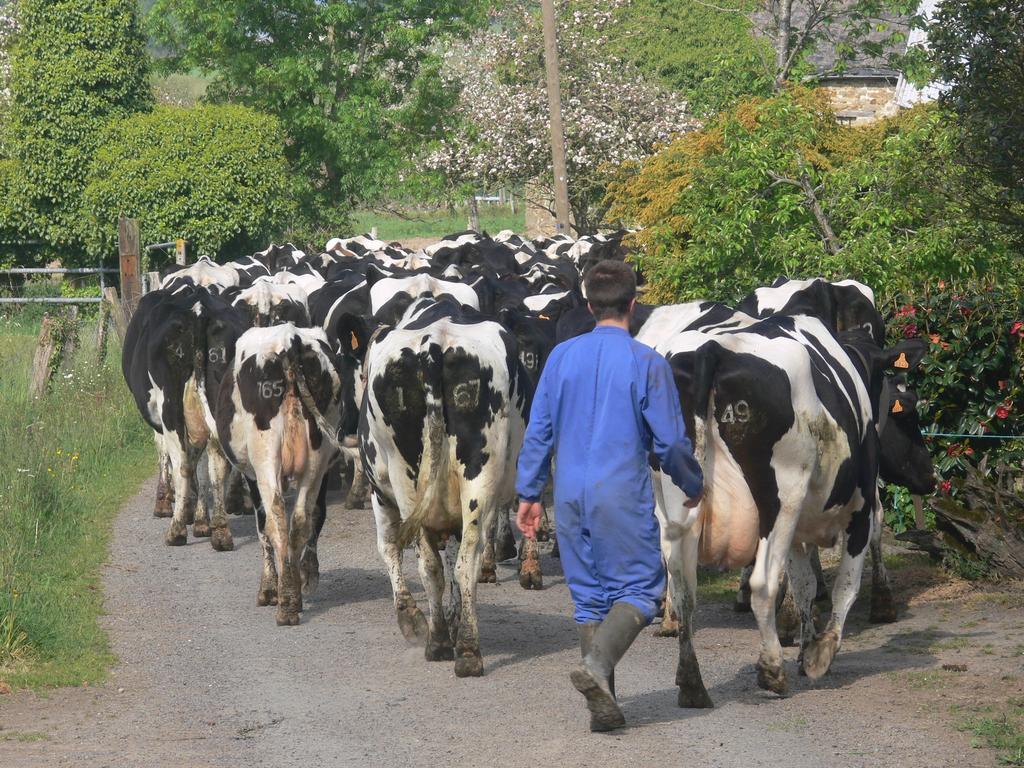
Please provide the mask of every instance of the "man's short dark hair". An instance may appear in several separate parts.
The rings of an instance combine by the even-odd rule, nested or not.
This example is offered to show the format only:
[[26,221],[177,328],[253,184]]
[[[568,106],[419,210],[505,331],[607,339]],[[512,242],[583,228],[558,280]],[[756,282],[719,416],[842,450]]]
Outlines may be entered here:
[[636,277],[632,265],[620,261],[606,260],[597,263],[587,274],[584,281],[587,299],[596,320],[624,317],[629,313],[630,305],[636,295]]

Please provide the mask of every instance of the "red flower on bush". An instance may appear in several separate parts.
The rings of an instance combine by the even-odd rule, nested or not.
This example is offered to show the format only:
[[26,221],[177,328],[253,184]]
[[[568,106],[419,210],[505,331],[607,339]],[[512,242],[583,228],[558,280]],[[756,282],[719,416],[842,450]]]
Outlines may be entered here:
[[951,483],[949,480],[945,480],[940,483],[940,488],[943,493],[948,495],[951,491]]
[[904,336],[907,338],[915,338],[918,334],[918,328],[916,324],[910,322],[904,329]]
[[1002,419],[1006,419],[1010,414],[1010,410],[1005,406],[1001,406],[996,409],[995,414],[997,418]]
[[1011,326],[1010,330],[1010,334],[1019,336],[1024,337],[1024,322],[1020,321],[1015,321]]

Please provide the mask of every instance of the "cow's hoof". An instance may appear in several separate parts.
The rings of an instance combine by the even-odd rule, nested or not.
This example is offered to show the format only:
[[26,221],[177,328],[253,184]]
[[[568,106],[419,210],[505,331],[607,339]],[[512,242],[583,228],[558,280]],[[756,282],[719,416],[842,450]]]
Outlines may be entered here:
[[479,654],[459,656],[455,661],[455,675],[460,678],[469,677],[478,677],[483,675],[483,665],[482,658]]
[[679,708],[714,708],[713,702],[702,684],[698,689],[685,689],[681,686],[678,691],[677,704]]
[[169,518],[173,516],[173,502],[165,496],[156,498],[153,513],[154,517],[159,518]]
[[187,534],[184,532],[177,533],[172,529],[167,532],[165,536],[165,544],[168,546],[184,546],[187,542]]
[[839,643],[838,637],[834,631],[826,631],[813,639],[804,650],[803,659],[803,669],[808,677],[813,680],[819,679],[827,673],[838,649]]
[[301,559],[299,568],[301,584],[301,592],[303,596],[308,597],[312,596],[315,592],[318,586],[319,578],[319,564],[317,555],[314,551],[307,549]]
[[896,607],[893,600],[891,590],[887,589],[877,589],[872,592],[870,606],[869,621],[876,624],[881,623],[892,623],[897,621],[897,614]]
[[785,671],[782,665],[772,666],[759,661],[757,665],[757,682],[759,687],[783,697],[788,696],[788,685]]
[[482,568],[478,582],[479,583],[496,583],[497,581],[496,569],[492,566]]
[[268,588],[261,588],[257,594],[257,606],[261,607],[278,604],[278,598],[276,589]]
[[297,626],[300,622],[300,617],[298,612],[294,611],[285,611],[279,610],[276,616],[276,622],[278,626]]
[[195,538],[206,538],[212,536],[212,530],[210,524],[204,520],[196,520],[193,525],[192,529],[192,533]]
[[449,639],[443,639],[440,641],[436,641],[430,636],[425,647],[425,659],[430,662],[435,661],[449,661],[454,660],[454,648]]
[[413,605],[399,607],[396,612],[400,630],[407,641],[414,643],[422,643],[427,640],[429,634],[427,621],[421,610],[417,606]]
[[211,544],[214,550],[222,552],[227,551],[234,551],[233,540],[230,530],[227,527],[213,528],[211,539]]
[[680,629],[678,621],[674,616],[670,618],[665,618],[661,623],[654,631],[654,635],[658,637],[677,637]]
[[539,590],[543,589],[543,578],[540,571],[531,569],[522,571],[519,576],[519,581],[522,588],[526,590]]

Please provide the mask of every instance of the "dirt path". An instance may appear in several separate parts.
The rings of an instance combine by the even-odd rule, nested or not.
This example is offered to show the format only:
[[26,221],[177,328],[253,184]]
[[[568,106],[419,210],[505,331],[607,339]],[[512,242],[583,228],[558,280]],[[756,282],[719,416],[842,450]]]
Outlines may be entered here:
[[[511,567],[501,566],[498,585],[481,585],[481,631],[486,673],[482,679],[456,680],[450,663],[428,664],[401,639],[392,616],[389,585],[375,549],[371,514],[331,507],[320,552],[323,576],[298,628],[276,628],[273,610],[255,608],[259,555],[251,519],[231,519],[237,551],[215,554],[205,540],[178,550],[162,545],[163,522],[150,517],[153,484],[148,484],[120,513],[105,576],[109,615],[105,620],[120,662],[105,687],[0,696],[0,766],[329,766],[416,765],[699,766],[978,766],[995,764],[992,752],[971,747],[968,736],[954,729],[950,704],[977,705],[996,695],[1021,695],[1022,610],[983,599],[915,600],[898,625],[868,627],[863,602],[855,608],[849,637],[829,677],[816,687],[795,675],[794,651],[787,651],[793,696],[778,701],[755,687],[756,635],[750,615],[735,615],[728,604],[705,603],[698,611],[697,649],[716,710],[693,712],[675,708],[674,642],[645,633],[620,667],[618,687],[631,728],[614,735],[590,735],[580,697],[567,683],[567,671],[578,655],[566,588],[554,562],[545,557],[546,587],[541,593],[521,591]],[[941,672],[941,663],[965,663],[967,672]]]

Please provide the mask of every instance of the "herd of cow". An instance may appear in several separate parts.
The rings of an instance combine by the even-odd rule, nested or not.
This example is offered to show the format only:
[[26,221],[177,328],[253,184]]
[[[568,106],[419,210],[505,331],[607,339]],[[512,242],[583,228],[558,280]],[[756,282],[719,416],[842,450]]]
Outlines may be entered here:
[[[483,674],[475,609],[476,584],[495,579],[495,561],[516,556],[507,514],[514,501],[515,466],[536,382],[554,345],[594,328],[582,288],[584,275],[600,260],[625,258],[621,234],[530,241],[506,231],[493,238],[469,230],[415,252],[365,236],[331,240],[318,256],[280,245],[223,265],[204,259],[166,274],[159,288],[142,297],[123,342],[123,372],[141,413],[155,431],[162,472],[155,513],[172,518],[165,542],[184,545],[188,526],[220,551],[233,549],[227,514],[254,511],[264,559],[256,604],[277,606],[277,624],[297,625],[303,602],[318,582],[317,540],[325,521],[328,475],[334,467],[352,468],[348,508],[359,507],[369,485],[379,549],[392,584],[398,625],[407,639],[425,644],[427,660],[454,659],[456,676]],[[698,508],[686,508],[681,490],[651,465],[670,587],[662,633],[679,635],[679,706],[710,706],[692,644],[697,565],[745,569],[744,588],[762,634],[757,683],[780,694],[788,690],[775,617],[778,597],[787,584],[800,618],[801,670],[814,679],[827,671],[840,644],[844,622],[858,592],[866,552],[873,553],[872,618],[892,621],[894,613],[879,546],[881,530],[880,478],[924,494],[935,486],[931,461],[920,434],[915,395],[902,375],[919,363],[925,348],[915,339],[886,350],[884,325],[869,288],[858,283],[781,279],[732,308],[712,301],[636,308],[630,332],[669,359],[707,486]],[[816,547],[844,542],[826,623],[817,631],[811,606],[824,593]],[[430,611],[425,618],[405,584],[401,555],[414,545]],[[528,589],[542,584],[536,542],[523,541],[520,581]]]

